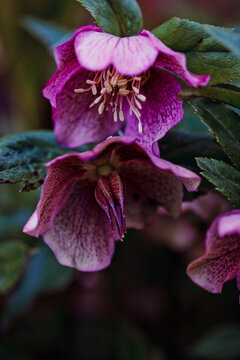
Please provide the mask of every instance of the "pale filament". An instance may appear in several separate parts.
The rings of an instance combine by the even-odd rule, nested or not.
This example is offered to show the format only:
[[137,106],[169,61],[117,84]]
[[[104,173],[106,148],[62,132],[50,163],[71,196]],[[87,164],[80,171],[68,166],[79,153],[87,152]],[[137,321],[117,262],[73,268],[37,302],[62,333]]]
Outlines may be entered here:
[[104,70],[95,73],[93,80],[87,79],[86,83],[91,86],[85,89],[82,88],[74,89],[74,93],[81,93],[91,91],[94,96],[97,96],[94,101],[90,104],[90,108],[98,104],[98,112],[100,115],[106,110],[108,110],[110,105],[112,109],[114,122],[120,121],[124,121],[123,104],[123,99],[126,98],[130,107],[130,115],[134,114],[138,120],[138,131],[142,134],[142,127],[140,110],[143,108],[141,102],[145,102],[146,97],[140,93],[140,88],[150,77],[149,71],[137,76],[125,76],[116,72],[116,70],[111,66]]

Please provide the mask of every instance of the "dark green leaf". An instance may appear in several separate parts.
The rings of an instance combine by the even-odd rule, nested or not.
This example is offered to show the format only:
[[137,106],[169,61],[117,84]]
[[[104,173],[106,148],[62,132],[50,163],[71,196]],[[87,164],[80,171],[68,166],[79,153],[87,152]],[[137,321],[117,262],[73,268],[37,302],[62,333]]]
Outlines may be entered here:
[[22,26],[32,35],[42,42],[51,52],[58,45],[68,40],[72,36],[72,32],[58,25],[51,22],[30,16],[26,16],[22,22]]
[[[153,31],[154,35],[175,51],[185,52],[192,51],[212,51],[216,52],[221,51],[226,51],[227,49],[222,43],[217,40],[206,31],[203,25],[196,22],[190,21],[186,19],[182,19],[174,17],[161,25]],[[214,30],[217,27],[211,26]],[[231,31],[231,29],[226,29],[227,31]]]
[[240,208],[240,172],[235,169],[230,165],[218,160],[205,158],[198,158],[197,161],[198,166],[203,170],[201,174],[205,177],[214,185],[217,190],[227,197],[230,202],[236,207]]
[[173,131],[166,134],[163,139],[159,140],[159,145],[161,156],[169,161],[173,162],[196,171],[198,170],[194,157],[201,156],[205,156],[212,157],[220,159],[224,159],[225,155],[214,139],[211,135],[206,136],[189,134],[181,132],[173,132]]
[[[153,31],[154,34],[168,46],[174,50],[186,53],[188,69],[194,73],[201,75],[211,75],[211,79],[210,84],[215,84],[233,80],[240,77],[240,57],[234,54],[227,52],[230,50],[217,39],[208,32],[202,24],[184,19],[172,18]],[[224,29],[223,31],[227,34],[233,30],[231,29]],[[217,31],[219,27],[210,26],[210,28]]]
[[196,111],[197,114],[208,127],[213,134],[215,135],[218,142],[237,168],[240,168],[240,116],[235,112],[224,105],[219,103],[216,103],[206,99],[199,99],[197,100],[192,100],[191,103]]
[[223,52],[191,52],[187,53],[186,52],[188,69],[192,72],[201,75],[211,75],[210,85],[231,81],[240,77],[240,57],[237,56],[231,53]]
[[236,32],[232,32],[230,33],[228,32],[224,29],[211,26],[205,24],[204,28],[210,35],[229,50],[236,54],[236,55],[240,56],[240,34]]
[[102,28],[106,32],[120,37],[136,35],[142,30],[142,16],[141,11],[136,1],[134,0],[78,0],[92,15],[96,21],[97,25]]
[[6,242],[0,244],[0,292],[4,293],[10,290],[15,284],[20,277],[23,271],[25,265],[26,259],[26,246],[21,241],[14,240]]
[[177,96],[184,101],[188,101],[192,98],[200,97],[204,97],[214,99],[236,107],[240,108],[240,88],[236,86],[229,84],[221,84],[217,86],[203,87],[199,87],[195,88],[193,87],[184,89],[184,90]]
[[4,137],[0,141],[0,183],[13,183],[22,182],[24,185],[22,191],[29,191],[35,189],[41,185],[46,175],[46,170],[45,163],[52,159],[70,150],[62,148],[56,141],[53,133],[49,131],[33,131]]

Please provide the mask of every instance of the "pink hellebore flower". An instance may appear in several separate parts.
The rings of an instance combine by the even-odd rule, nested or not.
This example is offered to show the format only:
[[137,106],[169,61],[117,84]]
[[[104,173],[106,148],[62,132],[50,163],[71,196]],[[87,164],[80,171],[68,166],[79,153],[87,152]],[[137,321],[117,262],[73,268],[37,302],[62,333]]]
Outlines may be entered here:
[[231,210],[231,211],[224,213],[216,218],[207,232],[206,241],[206,249],[204,255],[190,263],[187,269],[187,272],[192,281],[206,290],[213,293],[221,293],[223,284],[227,281],[237,278],[237,285],[240,290],[240,281],[239,283],[240,275],[240,210]]
[[[198,252],[199,249],[203,250],[201,245],[204,245],[204,241],[206,230],[214,219],[221,213],[229,208],[227,200],[219,194],[215,193],[207,193],[189,202],[182,202],[181,213],[177,219],[174,218],[161,207],[160,207],[144,230],[143,235],[154,242],[155,244],[164,245],[174,251],[181,252],[185,252],[191,249],[191,252]],[[200,254],[192,256],[191,260]]]
[[57,71],[46,85],[43,91],[44,96],[50,100],[53,110],[53,118],[55,125],[55,133],[58,140],[63,146],[75,147],[85,143],[99,141],[114,133],[126,122],[125,135],[137,138],[140,144],[151,148],[152,144],[165,135],[167,131],[179,122],[183,116],[182,101],[176,96],[182,89],[180,84],[170,72],[179,77],[192,86],[205,85],[209,82],[210,76],[200,76],[190,73],[186,67],[186,59],[184,54],[176,52],[167,47],[149,31],[143,30],[136,36],[121,38],[105,33],[99,28],[95,26],[86,26],[77,30],[72,38],[55,49],[55,57],[57,65]]
[[67,154],[53,160],[47,164],[48,172],[43,187],[41,197],[36,210],[25,226],[23,232],[35,236],[43,235],[44,240],[53,250],[60,263],[85,271],[95,271],[107,267],[110,263],[114,248],[114,241],[123,238],[127,227],[142,228],[148,219],[160,204],[173,215],[177,215],[180,209],[183,192],[182,185],[183,183],[189,191],[194,191],[200,183],[200,178],[190,171],[154,156],[149,157],[145,151],[130,138],[124,137],[114,137],[99,144],[91,151]]

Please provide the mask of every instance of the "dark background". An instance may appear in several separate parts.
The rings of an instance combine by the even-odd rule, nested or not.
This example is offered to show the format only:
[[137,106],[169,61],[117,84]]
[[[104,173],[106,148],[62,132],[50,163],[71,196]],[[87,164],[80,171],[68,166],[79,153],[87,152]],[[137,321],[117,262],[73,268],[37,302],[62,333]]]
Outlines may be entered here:
[[[222,295],[209,294],[192,283],[185,273],[187,264],[195,255],[195,249],[190,249],[187,253],[171,250],[168,246],[153,242],[147,234],[129,230],[126,241],[117,244],[111,267],[98,273],[82,273],[60,266],[42,241],[24,236],[21,232],[22,227],[29,217],[38,200],[39,190],[26,194],[18,192],[20,186],[0,185],[0,241],[11,239],[24,239],[33,250],[23,274],[16,287],[7,294],[0,296],[1,314],[0,337],[0,359],[17,360],[56,359],[108,360],[225,359],[240,359],[240,334],[238,294],[234,281],[225,284]],[[26,16],[32,16],[55,23],[69,30],[94,22],[91,17],[75,0],[45,0],[39,1],[21,0],[1,1],[0,10],[0,135],[41,128],[52,128],[50,105],[42,96],[41,90],[48,79],[55,70],[55,63],[48,49],[26,30]],[[146,29],[151,29],[174,16],[221,26],[234,26],[239,22],[240,0],[166,0],[138,0],[143,12]],[[208,225],[195,219],[194,224],[202,240]]]

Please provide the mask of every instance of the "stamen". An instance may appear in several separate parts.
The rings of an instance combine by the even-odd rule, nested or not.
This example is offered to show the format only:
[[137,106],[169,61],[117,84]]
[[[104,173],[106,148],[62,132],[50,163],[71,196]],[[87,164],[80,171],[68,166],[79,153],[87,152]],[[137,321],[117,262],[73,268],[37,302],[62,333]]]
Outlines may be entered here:
[[127,95],[131,92],[130,91],[126,89],[121,89],[120,87],[119,92],[119,94],[122,95]]
[[74,89],[74,92],[77,93],[82,93],[86,91],[87,91],[89,90],[78,88],[80,89]]
[[134,86],[132,88],[136,94],[139,94],[139,89]]
[[95,73],[93,79],[87,79],[86,82],[90,87],[85,89],[81,88],[75,88],[73,92],[81,94],[90,91],[95,96],[100,93],[89,106],[91,108],[99,103],[98,110],[99,115],[103,114],[104,111],[108,111],[111,106],[112,109],[114,122],[119,121],[124,122],[123,101],[125,98],[129,104],[129,113],[136,116],[138,120],[138,131],[142,134],[141,112],[142,106],[141,102],[146,102],[146,97],[140,93],[140,89],[148,80],[150,76],[150,70],[138,76],[125,76],[118,73],[113,66],[109,66],[107,69]]
[[135,98],[135,102],[139,109],[142,109],[142,106],[140,102]]
[[86,83],[91,85],[95,85],[97,83],[93,80],[90,80],[88,79],[87,78]]
[[93,95],[96,95],[97,93],[97,89],[95,83],[92,87],[92,91]]
[[120,110],[119,113],[119,117],[120,121],[124,121],[124,115],[122,110]]
[[102,102],[99,107],[98,109],[98,113],[101,115],[102,114],[104,110],[105,104],[106,103]]
[[117,112],[115,108],[114,115],[114,122],[117,122],[118,118]]
[[99,103],[102,98],[102,95],[99,96],[99,97],[95,99],[93,103],[92,104],[91,103],[89,107],[91,108],[92,107],[96,104]]
[[140,94],[137,95],[137,96],[139,100],[142,100],[140,101],[145,102],[146,98],[144,95]]

